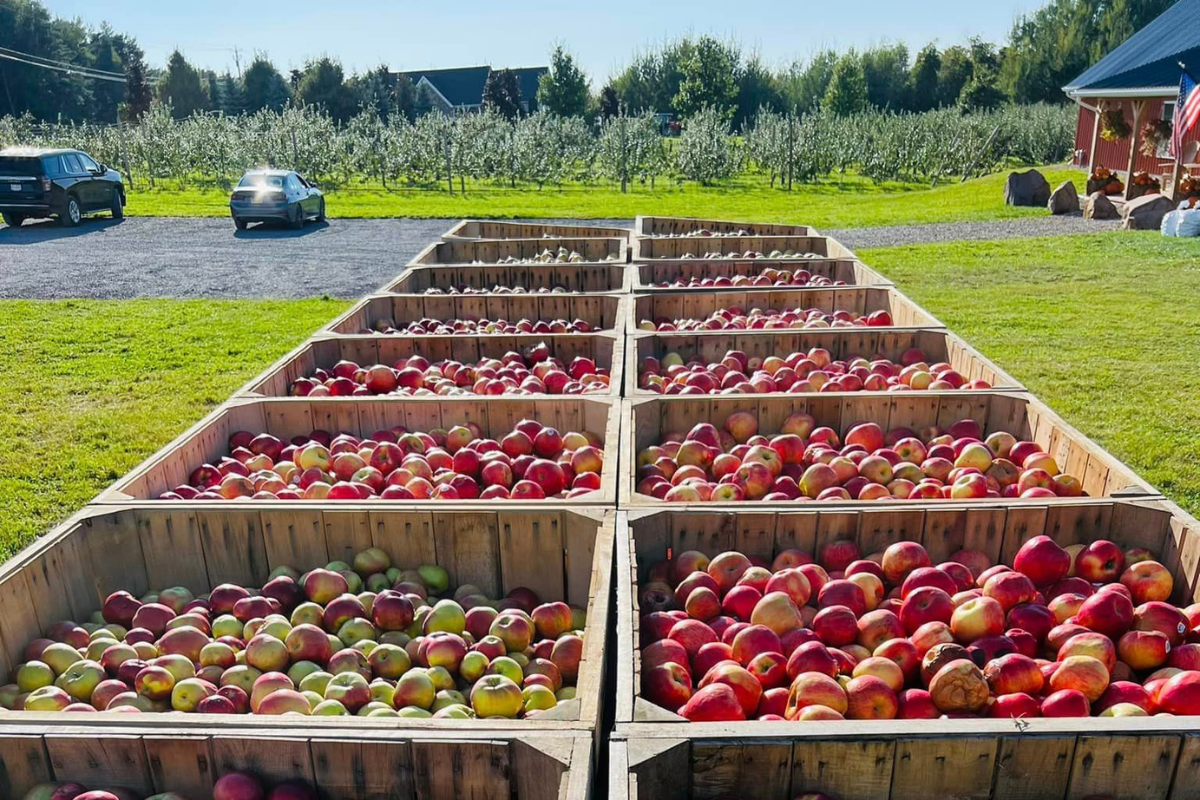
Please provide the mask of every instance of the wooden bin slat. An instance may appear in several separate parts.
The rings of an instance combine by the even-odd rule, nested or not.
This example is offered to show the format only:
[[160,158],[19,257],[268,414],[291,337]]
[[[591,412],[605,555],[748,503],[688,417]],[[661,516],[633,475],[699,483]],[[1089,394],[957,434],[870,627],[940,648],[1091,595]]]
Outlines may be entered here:
[[897,327],[944,327],[940,321],[892,287],[852,286],[837,286],[824,288],[711,290],[713,291],[638,293],[632,297],[627,329],[631,332],[645,332],[638,327],[642,320],[671,319],[705,319],[714,311],[732,307],[782,310],[816,308],[826,312],[845,311],[866,316],[876,311],[888,311]]
[[426,318],[444,320],[475,320],[482,319],[518,321],[525,318],[532,321],[579,320],[590,324],[595,332],[622,330],[626,323],[625,298],[612,295],[553,293],[554,294],[484,295],[460,295],[393,294],[373,295],[363,299],[328,325],[325,330],[335,334],[354,335],[368,333],[380,319],[391,319],[401,330],[409,323]]
[[[638,577],[669,552],[695,548],[712,554],[731,548],[769,559],[783,549],[798,546],[813,553],[829,516],[837,538],[857,539],[865,553],[906,537],[923,542],[937,563],[961,543],[938,543],[945,530],[970,530],[975,508],[940,509],[933,507],[901,509],[870,520],[867,513],[819,509],[749,513],[710,510],[620,511],[617,526],[617,630],[616,727],[610,750],[610,791],[614,800],[716,797],[730,794],[767,800],[784,800],[818,790],[846,800],[945,797],[1081,800],[1093,796],[1176,799],[1197,797],[1194,778],[1200,763],[1200,717],[1165,717],[1007,720],[854,721],[799,725],[794,722],[689,723],[640,699]],[[1200,540],[1200,523],[1165,500],[1110,498],[1042,509],[1039,523],[1007,525],[1002,517],[1025,514],[1025,510],[1001,502],[986,510],[995,531],[989,556],[1009,559],[1022,542],[1043,532],[1065,545],[1110,538],[1125,546],[1148,546],[1177,577],[1173,602],[1188,604],[1200,584],[1200,569],[1189,541]]]
[[[490,290],[496,286],[517,287],[535,290],[526,293],[495,295],[507,297],[564,295],[572,293],[605,294],[625,294],[628,290],[629,273],[624,263],[605,262],[601,263],[490,265],[455,264],[439,265],[412,265],[382,287],[379,293],[423,294],[429,289],[447,290],[453,287],[465,287]],[[564,291],[538,294],[536,290],[545,287],[562,287]]]
[[555,251],[560,248],[579,253],[586,262],[602,262],[623,263],[627,261],[627,237],[623,235],[612,237],[551,237],[492,239],[464,239],[431,243],[410,261],[410,265],[463,264],[494,264],[508,258],[524,259],[535,257],[547,250]]
[[[816,231],[810,226],[791,224],[731,221],[701,218],[639,215],[635,221],[633,233],[636,237],[663,237],[691,233],[704,229],[716,233],[725,234],[743,231],[752,236],[809,236],[816,235]],[[687,237],[691,240],[706,241],[708,237]]]
[[[185,482],[191,471],[205,462],[228,455],[228,436],[239,430],[270,433],[284,440],[319,429],[365,436],[383,428],[403,425],[418,432],[475,421],[486,435],[507,433],[522,419],[531,418],[564,431],[591,431],[600,436],[607,456],[601,475],[601,489],[570,501],[545,500],[546,506],[612,504],[616,496],[618,476],[617,457],[620,401],[602,396],[525,397],[503,396],[453,399],[368,397],[364,398],[306,398],[234,399],[210,414],[97,497],[95,502],[103,504],[155,499],[164,491]],[[239,501],[238,507],[267,508],[278,505],[279,501]],[[309,501],[309,505],[331,505],[351,509],[353,501]],[[439,509],[445,501],[409,501],[405,504]],[[460,502],[488,505],[496,501],[474,500]],[[371,501],[372,508],[389,501]]]
[[[235,396],[288,397],[291,384],[299,378],[312,376],[317,368],[330,369],[341,359],[352,360],[364,367],[376,364],[391,365],[402,358],[420,354],[431,362],[448,359],[473,364],[484,358],[501,358],[509,352],[522,352],[528,347],[544,343],[549,347],[550,355],[559,358],[567,367],[575,357],[592,358],[598,367],[610,370],[610,389],[598,396],[615,396],[620,394],[624,367],[624,336],[610,333],[562,334],[382,336],[341,336],[314,339],[298,347],[241,388]],[[559,395],[538,395],[542,397],[555,397]]]
[[[300,502],[265,511],[222,509],[212,502],[171,509],[151,503],[103,509],[94,506],[41,539],[0,568],[0,654],[6,667],[0,683],[9,679],[26,646],[52,624],[66,618],[84,622],[117,589],[136,593],[182,585],[198,593],[226,581],[261,586],[271,569],[286,565],[303,572],[353,554],[339,534],[351,523],[365,532],[354,545],[364,548],[376,545],[395,558],[395,566],[405,569],[436,562],[446,568],[453,586],[472,584],[499,598],[522,585],[531,588],[546,600],[562,600],[587,611],[589,621],[577,685],[577,700],[565,703],[545,720],[478,722],[489,729],[598,731],[609,613],[615,513],[597,509],[540,509],[515,503],[513,509],[467,510],[460,506],[430,511],[305,508]],[[180,571],[159,560],[151,560],[139,532],[168,524],[196,531],[234,529],[254,532],[240,540],[197,537],[176,540],[175,560],[208,567],[199,584],[179,584]],[[89,556],[60,577],[73,595],[88,598],[77,608],[41,608],[32,575],[45,555],[84,543]],[[254,730],[272,719],[171,714],[161,720],[174,733],[209,727]],[[17,713],[0,716],[0,736],[6,725],[74,722],[58,714]],[[356,735],[361,731],[396,730],[396,721],[348,718]],[[458,729],[451,721],[415,720],[416,729]],[[231,564],[250,564],[231,573],[221,571]],[[306,726],[321,726],[327,718],[304,721]],[[65,745],[63,759],[79,758]],[[348,734],[346,721],[333,722]],[[246,517],[254,515],[256,524],[246,525]]]
[[628,238],[633,231],[625,228],[584,224],[544,223],[519,222],[500,220],[479,220],[463,219],[441,236],[444,241],[450,241],[464,239],[523,239],[546,238],[586,238],[611,237]]
[[[636,261],[632,266],[633,278],[633,291],[638,293],[697,292],[697,288],[660,287],[655,284],[683,279],[729,277],[740,275],[757,276],[768,267],[793,271],[805,268],[812,274],[843,282],[848,286],[870,286],[889,287],[893,284],[880,274],[853,258],[785,259],[729,259],[709,260],[693,258],[689,259],[660,259]],[[718,287],[700,289],[700,291],[733,291],[759,293],[774,292],[790,288],[801,289],[806,287],[763,286],[759,287]],[[815,287],[829,289],[843,287]]]
[[751,358],[781,357],[815,348],[825,348],[835,360],[858,356],[872,359],[880,355],[898,363],[903,353],[911,348],[921,348],[929,362],[947,362],[967,380],[986,380],[996,389],[1023,389],[1022,384],[965,342],[945,329],[853,327],[849,328],[772,331],[681,333],[638,333],[630,336],[626,356],[626,397],[660,397],[657,393],[639,388],[641,365],[647,357],[661,358],[668,352],[678,353],[686,361],[697,358],[706,363],[719,362],[729,350],[740,350]]
[[[788,415],[800,412],[811,414],[819,425],[829,426],[841,434],[856,423],[873,421],[886,430],[904,425],[918,431],[933,424],[943,428],[963,419],[974,419],[988,432],[1004,429],[1020,439],[1035,441],[1056,459],[1061,469],[1069,465],[1085,465],[1075,474],[1089,496],[1160,496],[1157,490],[1029,394],[997,391],[927,392],[898,393],[838,393],[798,395],[680,396],[625,400],[622,438],[622,483],[620,501],[628,507],[668,508],[672,505],[635,492],[636,453],[648,446],[660,443],[665,432],[686,432],[699,422],[711,422],[720,426],[732,411],[749,411],[759,418],[759,433],[769,435],[777,432]],[[822,505],[880,509],[871,503],[837,501]],[[942,504],[977,506],[978,501],[942,501]],[[770,508],[773,504],[738,504],[744,509]],[[891,508],[911,501],[892,501]],[[794,509],[794,502],[783,505]]]
[[218,728],[198,728],[195,733],[181,734],[144,722],[115,736],[100,725],[58,727],[40,732],[23,725],[19,734],[0,735],[0,790],[5,798],[18,800],[39,783],[76,781],[90,788],[127,788],[142,795],[172,791],[190,798],[209,798],[215,781],[228,772],[243,770],[256,774],[269,786],[285,780],[301,779],[316,787],[323,800],[419,800],[464,797],[510,800],[592,800],[593,755],[591,739],[578,733],[484,734],[463,727],[451,738],[419,732],[411,737],[349,738],[296,725],[263,735],[229,735]]

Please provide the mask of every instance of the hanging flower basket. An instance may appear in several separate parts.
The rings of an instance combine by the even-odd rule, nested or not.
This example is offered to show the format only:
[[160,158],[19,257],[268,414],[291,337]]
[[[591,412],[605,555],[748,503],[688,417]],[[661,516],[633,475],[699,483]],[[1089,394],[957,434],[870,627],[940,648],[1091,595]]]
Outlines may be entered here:
[[1132,130],[1121,108],[1112,108],[1104,111],[1101,118],[1101,129],[1100,134],[1103,139],[1110,142],[1127,138],[1131,135]]
[[1141,133],[1141,151],[1145,156],[1156,157],[1162,145],[1169,140],[1172,134],[1172,122],[1162,119],[1148,121],[1143,127]]

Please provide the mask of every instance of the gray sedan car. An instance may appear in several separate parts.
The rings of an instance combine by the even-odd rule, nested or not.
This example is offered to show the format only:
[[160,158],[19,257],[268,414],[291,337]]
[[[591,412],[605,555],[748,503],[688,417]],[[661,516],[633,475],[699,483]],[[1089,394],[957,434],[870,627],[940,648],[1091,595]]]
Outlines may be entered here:
[[320,222],[325,220],[325,201],[321,190],[294,171],[264,169],[247,171],[230,196],[230,212],[236,227],[243,231],[250,222],[287,222],[292,229],[301,229],[306,220],[313,219]]

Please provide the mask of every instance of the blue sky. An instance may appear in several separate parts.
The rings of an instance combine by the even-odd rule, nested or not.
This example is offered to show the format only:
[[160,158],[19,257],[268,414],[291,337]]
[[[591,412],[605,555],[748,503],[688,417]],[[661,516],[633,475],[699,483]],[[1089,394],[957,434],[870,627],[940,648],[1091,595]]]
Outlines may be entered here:
[[193,63],[218,70],[234,68],[234,47],[240,50],[243,67],[257,50],[266,52],[281,68],[301,66],[308,57],[333,55],[355,72],[384,62],[395,69],[418,69],[488,63],[498,67],[544,64],[553,45],[561,43],[574,53],[596,84],[625,65],[636,49],[687,33],[736,37],[746,49],[755,49],[772,65],[784,65],[826,46],[844,48],[888,41],[905,41],[914,50],[932,39],[946,46],[976,35],[995,41],[1004,39],[1016,15],[1043,5],[1046,0],[1002,0],[990,4],[960,0],[793,0],[789,2],[762,0],[608,0],[604,2],[469,0],[415,3],[374,0],[289,0],[197,0],[119,0],[111,3],[77,0],[44,0],[52,13],[96,24],[104,21],[137,37],[152,64],[161,65],[173,48],[179,47]]

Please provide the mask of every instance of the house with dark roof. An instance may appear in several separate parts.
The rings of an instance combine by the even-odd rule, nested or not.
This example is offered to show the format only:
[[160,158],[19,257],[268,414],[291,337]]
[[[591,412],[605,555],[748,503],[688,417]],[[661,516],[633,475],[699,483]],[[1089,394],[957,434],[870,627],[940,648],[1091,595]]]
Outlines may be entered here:
[[[1102,165],[1111,170],[1143,171],[1168,178],[1163,183],[1164,190],[1170,192],[1176,184],[1182,168],[1196,168],[1200,131],[1192,130],[1186,138],[1179,158],[1171,158],[1165,140],[1151,156],[1143,153],[1143,128],[1150,121],[1173,121],[1184,67],[1194,77],[1200,78],[1200,0],[1179,0],[1166,11],[1064,87],[1064,91],[1079,107],[1075,148],[1077,164],[1092,169]],[[1108,140],[1101,136],[1103,114],[1120,110],[1131,131],[1127,137]],[[1126,174],[1126,187],[1133,188]]]
[[[433,107],[447,114],[479,111],[482,107],[484,86],[492,70],[491,65],[480,66],[403,72],[411,81],[419,97],[423,91]],[[527,113],[535,111],[537,106],[536,99],[538,83],[541,76],[548,71],[548,67],[514,68],[520,88],[522,109]]]

